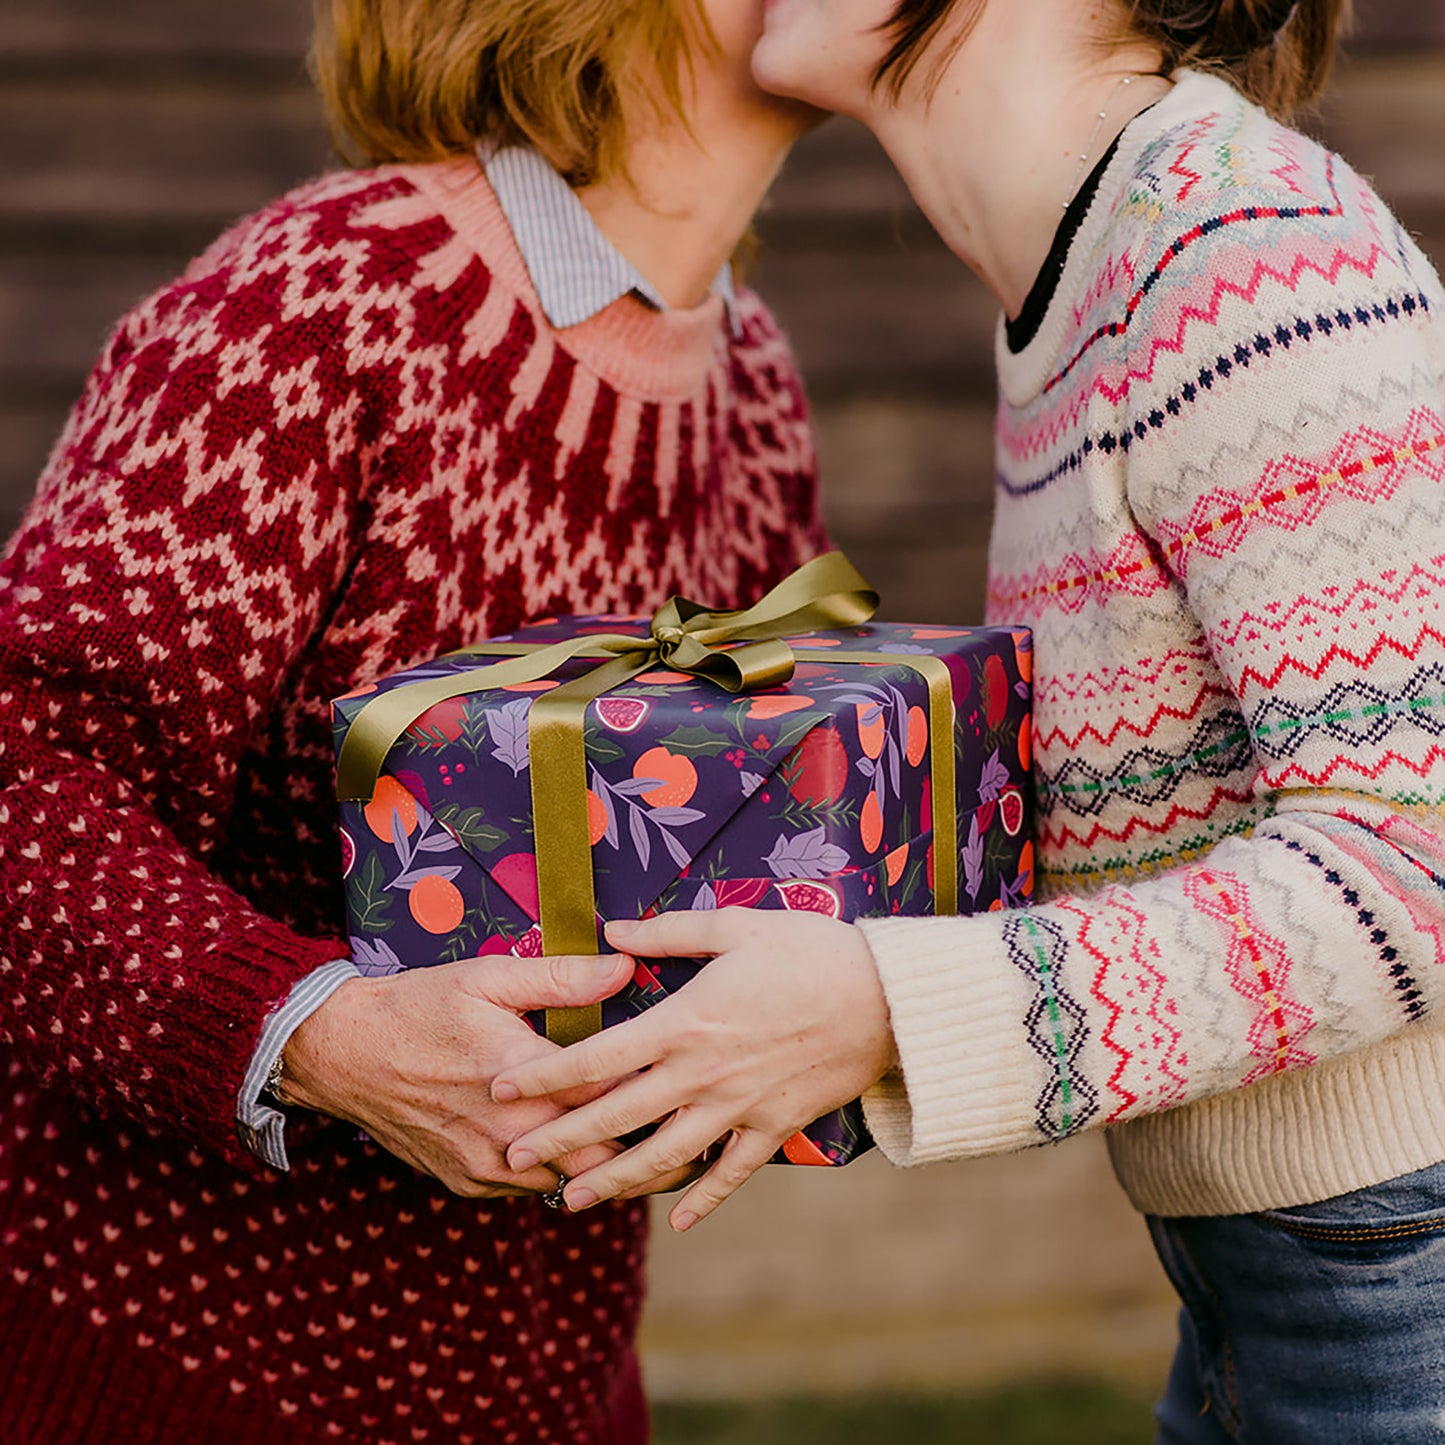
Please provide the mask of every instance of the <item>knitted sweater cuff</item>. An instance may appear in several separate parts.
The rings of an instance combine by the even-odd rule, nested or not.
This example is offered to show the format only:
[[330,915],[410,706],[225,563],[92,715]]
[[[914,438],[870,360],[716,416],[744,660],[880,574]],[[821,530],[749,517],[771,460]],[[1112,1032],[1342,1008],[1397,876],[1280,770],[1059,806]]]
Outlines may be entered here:
[[894,1164],[906,1166],[1021,1148],[1040,1141],[1026,1102],[1038,1088],[1038,1076],[1023,1045],[1022,1021],[1028,1006],[1024,987],[1015,984],[996,918],[896,918],[858,921],[874,955],[888,1004],[901,1066],[863,1096],[867,1123],[882,1151]]

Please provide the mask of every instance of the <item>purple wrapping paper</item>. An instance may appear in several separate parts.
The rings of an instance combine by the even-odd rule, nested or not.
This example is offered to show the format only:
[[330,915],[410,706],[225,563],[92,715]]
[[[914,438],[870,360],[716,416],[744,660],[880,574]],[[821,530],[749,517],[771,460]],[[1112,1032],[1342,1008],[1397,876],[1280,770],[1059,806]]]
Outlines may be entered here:
[[[931,768],[927,684],[906,666],[800,661],[790,686],[733,697],[711,682],[669,672],[646,672],[589,705],[585,730],[594,883],[600,920],[734,905],[819,911],[841,919],[934,912]],[[353,959],[364,973],[381,974],[491,953],[541,954],[531,815],[527,714],[536,693],[596,665],[581,658],[562,667],[554,680],[480,692],[431,707],[392,749],[370,803],[341,805],[341,839]],[[1029,773],[1030,639],[1024,630],[873,624],[789,641],[797,648],[932,654],[946,662],[953,683],[959,911],[1023,905],[1033,889]],[[778,1154],[779,1163],[844,1164],[871,1146],[857,1101],[802,1131]],[[631,984],[603,1005],[604,1027],[632,1016],[684,985],[702,965],[698,960],[640,960]],[[332,704],[338,751],[351,719],[373,693],[487,663],[488,659],[451,657],[395,674]],[[643,619],[593,616],[540,624],[498,640],[543,644],[584,633],[646,625]]]

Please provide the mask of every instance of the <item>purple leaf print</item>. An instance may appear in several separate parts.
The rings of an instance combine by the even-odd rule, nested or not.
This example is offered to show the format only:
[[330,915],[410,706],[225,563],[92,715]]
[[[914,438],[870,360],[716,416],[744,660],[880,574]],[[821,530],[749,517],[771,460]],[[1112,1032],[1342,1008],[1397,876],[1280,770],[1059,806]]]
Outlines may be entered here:
[[459,865],[441,868],[426,868],[413,871],[409,870],[399,875],[385,886],[389,889],[402,888],[408,891],[424,878],[434,876],[451,882],[463,871]]
[[354,936],[350,939],[352,951],[352,961],[360,973],[366,976],[384,976],[401,971],[404,965],[393,949],[381,939],[372,940]]
[[613,801],[612,789],[594,765],[591,769],[593,790],[603,803],[607,821],[603,836],[606,842],[614,849],[618,849],[620,845],[620,838],[617,820],[617,811]]
[[893,685],[889,684],[888,691],[893,704],[893,712],[891,734],[895,746],[888,750],[889,775],[893,791],[897,796],[901,791],[901,760],[907,750],[908,716],[909,708],[907,698]]
[[1008,769],[1000,762],[999,751],[996,749],[984,764],[979,783],[979,797],[982,802],[996,801],[1009,781]]
[[983,840],[979,832],[977,815],[971,821],[968,842],[962,853],[966,885],[972,899],[976,902],[982,885],[983,857],[984,851]]
[[740,771],[739,778],[743,797],[748,797],[764,783],[764,776],[748,771]]
[[709,911],[717,909],[717,899],[714,891],[710,884],[704,883],[695,895],[690,906],[692,911]]
[[492,755],[511,769],[515,777],[529,768],[528,719],[530,699],[523,698],[507,704],[498,710],[486,712],[486,716],[491,735],[496,743]]
[[838,845],[827,842],[825,827],[819,827],[789,839],[786,835],[779,835],[772,851],[765,860],[777,878],[822,878],[845,869],[850,861],[848,853]]
[[650,862],[651,844],[644,818],[640,811],[634,808],[629,811],[629,830],[641,869],[646,870]]
[[652,820],[660,826],[666,828],[676,827],[702,820],[708,815],[701,810],[685,807],[664,805],[651,809]]
[[637,777],[609,785],[612,791],[623,797],[634,797],[658,788],[664,784],[665,780],[657,778],[641,777]]
[[661,835],[664,845],[675,863],[680,867],[685,867],[690,863],[691,859],[687,849],[674,834],[663,828]]

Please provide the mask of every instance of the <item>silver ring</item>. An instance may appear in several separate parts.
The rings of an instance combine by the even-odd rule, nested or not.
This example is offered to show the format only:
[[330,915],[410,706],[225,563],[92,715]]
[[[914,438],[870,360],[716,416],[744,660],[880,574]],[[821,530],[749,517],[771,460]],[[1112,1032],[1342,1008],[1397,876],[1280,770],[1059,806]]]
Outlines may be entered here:
[[562,1210],[566,1208],[564,1196],[564,1190],[570,1181],[568,1176],[564,1174],[559,1174],[558,1182],[554,1188],[541,1196],[543,1203],[548,1207],[555,1210]]

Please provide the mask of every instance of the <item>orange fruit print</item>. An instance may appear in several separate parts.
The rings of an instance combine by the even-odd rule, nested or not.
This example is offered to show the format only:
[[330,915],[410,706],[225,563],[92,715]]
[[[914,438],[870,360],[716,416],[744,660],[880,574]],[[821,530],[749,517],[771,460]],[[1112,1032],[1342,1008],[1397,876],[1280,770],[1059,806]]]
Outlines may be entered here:
[[[861,747],[868,758],[875,759],[881,754],[885,740],[886,724],[881,707],[871,703],[855,703],[858,725],[858,733]],[[871,716],[872,720],[866,721]]]
[[633,771],[634,778],[655,778],[659,784],[639,795],[650,807],[683,807],[692,797],[697,785],[697,772],[691,760],[680,754],[674,754],[665,747],[657,746],[646,751],[636,761]]
[[885,856],[885,862],[887,881],[890,886],[896,885],[901,877],[908,860],[909,852],[909,845],[905,843]]
[[783,1148],[784,1156],[794,1165],[828,1166],[832,1163],[825,1154],[810,1140],[802,1132],[798,1132],[785,1141]]
[[378,839],[388,843],[392,841],[392,814],[399,813],[404,834],[410,837],[417,825],[416,803],[410,792],[391,775],[382,775],[378,779],[371,801],[364,807],[364,816],[369,828]]
[[906,758],[910,765],[916,767],[920,764],[927,750],[928,744],[928,720],[922,708],[915,705],[909,709],[907,720]]
[[771,696],[763,695],[752,698],[747,714],[749,718],[770,719],[812,706],[814,701],[810,698],[794,695]]
[[882,841],[883,821],[882,812],[876,792],[870,792],[861,810],[860,825],[860,838],[865,851],[870,854],[876,853]]
[[448,880],[436,875],[429,875],[420,879],[411,889],[408,896],[410,910],[415,921],[428,932],[435,935],[450,933],[461,924],[465,909],[461,892]]
[[589,789],[587,793],[587,806],[589,833],[589,843],[594,846],[605,836],[608,823],[607,807],[596,793]]

